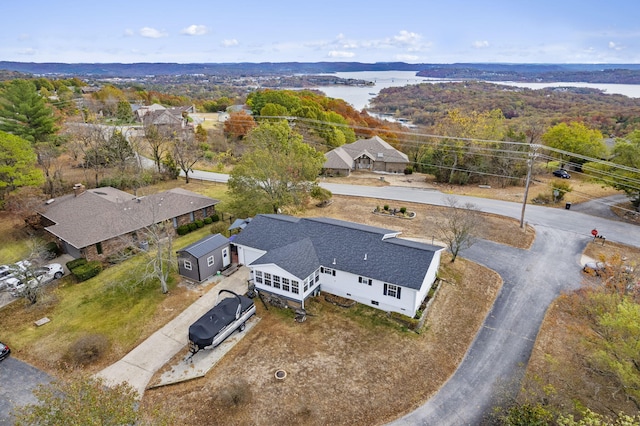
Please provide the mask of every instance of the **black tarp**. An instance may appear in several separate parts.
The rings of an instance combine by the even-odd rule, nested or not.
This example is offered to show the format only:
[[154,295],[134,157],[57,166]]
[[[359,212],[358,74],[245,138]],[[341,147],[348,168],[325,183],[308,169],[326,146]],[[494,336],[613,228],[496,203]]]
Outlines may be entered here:
[[211,345],[214,339],[223,329],[236,320],[236,315],[238,304],[241,303],[241,314],[253,306],[253,301],[247,297],[242,296],[224,298],[216,306],[210,310],[189,327],[189,340],[200,349]]

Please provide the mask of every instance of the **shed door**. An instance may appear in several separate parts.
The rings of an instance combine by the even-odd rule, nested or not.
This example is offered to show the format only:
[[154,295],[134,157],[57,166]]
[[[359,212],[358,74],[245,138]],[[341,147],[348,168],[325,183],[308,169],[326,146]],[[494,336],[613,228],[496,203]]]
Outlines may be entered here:
[[229,250],[229,247],[226,247],[222,249],[222,266],[223,268],[228,266],[231,262]]

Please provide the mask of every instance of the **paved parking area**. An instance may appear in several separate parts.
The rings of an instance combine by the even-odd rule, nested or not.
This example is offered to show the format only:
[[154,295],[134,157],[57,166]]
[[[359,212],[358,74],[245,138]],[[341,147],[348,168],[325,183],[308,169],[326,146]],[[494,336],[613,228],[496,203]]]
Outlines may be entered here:
[[37,402],[32,392],[38,385],[48,383],[53,379],[50,376],[38,369],[11,356],[10,356],[3,361],[0,361],[0,425],[12,425],[14,421],[12,413],[14,406],[21,406]]

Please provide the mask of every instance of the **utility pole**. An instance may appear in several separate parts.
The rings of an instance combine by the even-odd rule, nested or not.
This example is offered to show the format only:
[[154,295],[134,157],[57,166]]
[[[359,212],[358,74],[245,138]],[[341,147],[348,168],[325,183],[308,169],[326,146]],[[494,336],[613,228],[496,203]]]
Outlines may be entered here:
[[537,156],[537,151],[541,145],[535,144],[530,144],[530,150],[528,154],[527,165],[527,173],[525,185],[525,190],[523,200],[520,223],[520,227],[524,229],[525,227],[524,220],[526,204],[527,204],[528,194],[531,178],[533,168],[535,160]]

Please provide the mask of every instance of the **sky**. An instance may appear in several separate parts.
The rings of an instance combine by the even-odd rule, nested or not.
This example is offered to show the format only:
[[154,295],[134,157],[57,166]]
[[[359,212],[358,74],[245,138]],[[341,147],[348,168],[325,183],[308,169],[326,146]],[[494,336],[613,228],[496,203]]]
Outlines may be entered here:
[[4,0],[0,10],[0,61],[86,63],[174,62],[179,63],[278,62],[381,62],[436,63],[475,62],[526,63],[640,63],[640,2],[636,0],[439,0],[298,1],[284,0],[189,1],[143,0],[82,1],[70,0]]

